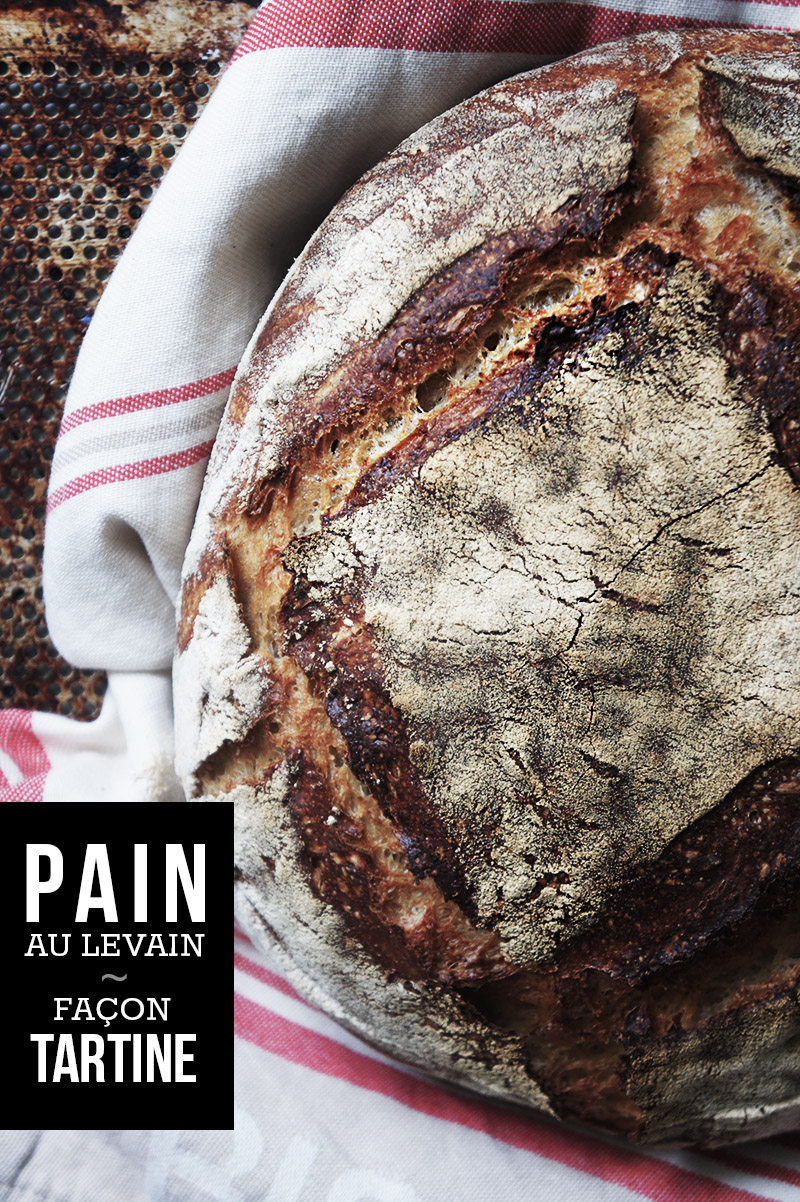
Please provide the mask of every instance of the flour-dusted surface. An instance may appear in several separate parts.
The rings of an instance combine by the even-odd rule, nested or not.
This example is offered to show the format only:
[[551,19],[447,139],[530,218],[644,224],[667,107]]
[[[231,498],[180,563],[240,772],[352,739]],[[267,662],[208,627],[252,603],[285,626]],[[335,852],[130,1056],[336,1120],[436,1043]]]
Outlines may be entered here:
[[[205,761],[223,746],[245,737],[261,715],[267,686],[259,660],[250,654],[250,635],[243,621],[230,578],[223,563],[216,563],[213,580],[200,599],[191,642],[177,666],[175,687],[180,691],[184,705],[192,717],[176,740],[176,769],[181,775],[192,770],[196,763]],[[191,736],[188,744],[181,740],[189,731]]]
[[[503,409],[494,419],[431,455],[414,476],[299,543],[286,562],[318,591],[313,600],[324,608],[348,592],[362,596],[365,622],[375,636],[392,703],[406,716],[413,764],[463,859],[481,924],[499,932],[504,953],[517,964],[548,960],[559,940],[590,921],[623,872],[658,853],[759,764],[800,752],[797,721],[800,703],[800,494],[775,459],[767,424],[730,385],[717,327],[700,282],[685,270],[676,274],[632,324],[646,341],[641,356],[629,350],[636,333],[613,330],[548,383],[527,407]],[[555,882],[534,894],[544,874]]]
[[254,336],[233,390],[186,563],[176,684],[182,768],[189,793],[236,806],[238,906],[244,923],[275,949],[297,989],[372,1043],[444,1078],[647,1141],[724,1141],[796,1127],[800,894],[800,511],[800,244],[790,130],[799,95],[796,39],[779,35],[714,33],[650,35],[503,84],[428,125],[364,178],[320,228]]

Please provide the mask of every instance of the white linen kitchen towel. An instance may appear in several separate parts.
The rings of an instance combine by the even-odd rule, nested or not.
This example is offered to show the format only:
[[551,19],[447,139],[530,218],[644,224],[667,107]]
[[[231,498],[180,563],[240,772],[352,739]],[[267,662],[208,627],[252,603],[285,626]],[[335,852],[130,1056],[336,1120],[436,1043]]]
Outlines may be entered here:
[[[8,801],[159,800],[180,796],[171,767],[172,722],[169,678],[179,573],[207,458],[238,360],[270,296],[308,236],[348,185],[409,132],[462,98],[506,75],[628,33],[693,24],[738,24],[800,30],[800,3],[749,0],[345,0],[268,0],[256,14],[237,53],[132,238],[91,321],[76,367],[52,467],[44,561],[47,614],[54,642],[75,665],[109,671],[109,691],[94,723],[11,710],[0,712],[0,799]],[[800,1202],[800,1137],[791,1136],[722,1153],[641,1152],[437,1086],[388,1063],[306,1005],[240,933],[235,942],[236,1128],[234,1132],[7,1132],[0,1136],[0,1185],[6,1202],[208,1201],[231,1202],[434,1202],[555,1198],[569,1202],[622,1202],[633,1197],[672,1202]]]

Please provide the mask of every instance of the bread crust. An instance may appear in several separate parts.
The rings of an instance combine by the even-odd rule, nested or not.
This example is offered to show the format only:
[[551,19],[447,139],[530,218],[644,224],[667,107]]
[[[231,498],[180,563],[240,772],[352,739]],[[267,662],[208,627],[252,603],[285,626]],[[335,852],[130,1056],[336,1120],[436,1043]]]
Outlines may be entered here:
[[217,441],[187,558],[175,674],[178,763],[189,793],[237,806],[237,904],[243,919],[275,948],[298,989],[375,1045],[446,1079],[650,1142],[727,1142],[797,1126],[800,950],[800,336],[798,221],[800,50],[793,35],[708,30],[639,36],[500,84],[428,125],[369,173],[338,205],[297,263],[250,343]]

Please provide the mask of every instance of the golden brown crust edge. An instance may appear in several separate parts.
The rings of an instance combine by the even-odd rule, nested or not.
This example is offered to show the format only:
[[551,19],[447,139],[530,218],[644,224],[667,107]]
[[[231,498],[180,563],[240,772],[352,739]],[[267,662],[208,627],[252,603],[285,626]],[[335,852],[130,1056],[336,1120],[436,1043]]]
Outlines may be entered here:
[[424,128],[358,184],[313,240],[254,337],[221,432],[187,562],[176,686],[181,767],[192,792],[237,804],[239,905],[280,952],[300,989],[374,1043],[445,1078],[656,1142],[722,1142],[797,1126],[799,778],[800,627],[797,591],[797,161],[790,135],[800,111],[797,38],[757,33],[650,34],[502,84]]

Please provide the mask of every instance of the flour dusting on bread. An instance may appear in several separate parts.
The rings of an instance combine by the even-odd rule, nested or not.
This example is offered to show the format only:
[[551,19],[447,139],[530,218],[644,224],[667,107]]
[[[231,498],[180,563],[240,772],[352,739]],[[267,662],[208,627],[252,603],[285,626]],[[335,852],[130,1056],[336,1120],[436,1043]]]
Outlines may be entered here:
[[795,1051],[800,1032],[800,197],[800,52],[794,35],[711,30],[640,36],[502,83],[431,123],[366,175],[319,229],[256,331],[236,380],[186,560],[175,680],[181,769],[189,795],[235,805],[237,900],[243,920],[273,947],[299,990],[373,1044],[436,1076],[644,1141],[722,1143],[788,1129],[800,1120]]

